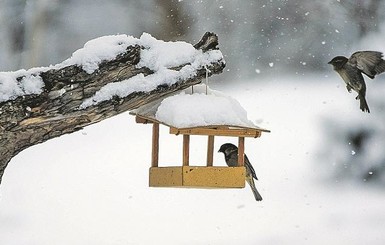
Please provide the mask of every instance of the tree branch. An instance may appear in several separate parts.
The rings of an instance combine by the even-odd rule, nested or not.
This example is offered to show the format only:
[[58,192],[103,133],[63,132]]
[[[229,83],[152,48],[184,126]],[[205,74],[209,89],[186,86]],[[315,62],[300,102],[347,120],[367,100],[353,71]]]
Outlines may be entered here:
[[[127,47],[126,51],[118,55],[114,59],[101,62],[98,69],[90,75],[78,65],[72,65],[59,69],[51,69],[38,74],[44,82],[44,90],[41,94],[20,96],[10,101],[0,102],[0,184],[5,169],[12,157],[28,147],[62,135],[74,132],[82,128],[118,114],[133,109],[157,99],[201,82],[206,75],[206,67],[200,67],[194,75],[187,79],[178,81],[172,85],[162,84],[148,92],[135,91],[124,97],[115,96],[108,100],[83,108],[82,104],[86,99],[90,98],[105,85],[125,80],[140,74],[146,76],[156,72],[146,67],[137,68],[144,47],[137,45]],[[206,33],[202,39],[194,48],[200,49],[204,52],[217,49],[218,39],[214,33]],[[206,65],[210,71],[209,75],[221,73],[225,66],[224,59]],[[180,70],[189,63],[181,66],[168,68],[175,70]],[[24,77],[18,77],[19,82]]]

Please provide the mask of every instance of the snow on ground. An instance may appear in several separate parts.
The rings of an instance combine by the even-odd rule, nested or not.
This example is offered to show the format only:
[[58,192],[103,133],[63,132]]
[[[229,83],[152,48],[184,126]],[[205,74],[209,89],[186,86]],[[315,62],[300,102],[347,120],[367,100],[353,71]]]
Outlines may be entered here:
[[[255,124],[271,130],[258,139],[246,139],[246,150],[260,180],[255,183],[265,199],[261,202],[255,202],[250,188],[213,190],[148,188],[148,169],[150,165],[151,125],[135,124],[133,117],[125,113],[72,134],[63,136],[25,150],[11,161],[5,173],[0,191],[0,244],[154,244],[267,244],[385,244],[384,191],[351,183],[342,184],[326,178],[321,178],[318,172],[320,164],[332,164],[317,161],[318,148],[323,134],[321,123],[324,115],[346,117],[353,115],[369,117],[378,112],[363,115],[353,94],[347,94],[340,78],[315,76],[289,78],[259,77],[253,81],[235,82],[231,84],[211,83],[212,88],[224,92],[238,100]],[[169,135],[167,128],[161,126],[160,165],[180,165],[182,158],[181,136]],[[191,137],[191,163],[204,164],[205,160],[206,137]],[[216,137],[215,149],[225,142],[236,142],[236,138],[224,138]],[[214,164],[225,166],[223,157],[220,153],[214,155]],[[371,85],[367,87],[369,97]]]

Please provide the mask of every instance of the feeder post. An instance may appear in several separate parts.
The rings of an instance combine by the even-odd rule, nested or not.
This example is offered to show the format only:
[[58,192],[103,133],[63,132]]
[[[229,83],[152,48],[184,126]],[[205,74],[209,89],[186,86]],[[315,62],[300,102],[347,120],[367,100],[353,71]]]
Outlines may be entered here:
[[210,135],[208,137],[207,157],[207,166],[213,166],[213,157],[214,141],[214,136]]
[[189,166],[189,153],[190,139],[190,135],[183,135],[183,166]]
[[152,159],[151,166],[154,167],[158,167],[158,162],[159,156],[158,158],[159,152],[159,123],[155,123],[154,121],[152,131]]
[[243,137],[239,137],[238,140],[238,166],[244,166],[244,159],[245,161],[244,152],[244,148],[245,138]]

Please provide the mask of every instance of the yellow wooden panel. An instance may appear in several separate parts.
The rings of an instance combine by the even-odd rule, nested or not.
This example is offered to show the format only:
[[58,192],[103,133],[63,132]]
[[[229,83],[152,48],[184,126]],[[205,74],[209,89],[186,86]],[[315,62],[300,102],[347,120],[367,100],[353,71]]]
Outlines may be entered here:
[[245,167],[213,167],[191,166],[183,166],[179,167],[150,167],[150,187],[180,187],[203,188],[241,188],[245,187]]
[[245,167],[189,167],[183,167],[183,185],[186,186],[202,187],[217,188],[243,188],[245,185]]
[[152,187],[163,187],[178,186],[182,186],[182,168],[180,167],[152,167],[150,168],[149,177],[149,186]]

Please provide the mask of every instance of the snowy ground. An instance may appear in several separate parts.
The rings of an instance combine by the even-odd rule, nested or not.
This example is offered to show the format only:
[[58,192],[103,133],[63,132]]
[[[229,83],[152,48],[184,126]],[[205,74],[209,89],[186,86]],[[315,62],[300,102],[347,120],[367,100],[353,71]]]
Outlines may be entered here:
[[[225,92],[239,100],[256,124],[272,131],[258,139],[246,139],[246,152],[254,166],[258,177],[257,187],[264,198],[263,202],[255,202],[250,188],[221,190],[175,189],[148,188],[148,168],[150,164],[151,126],[134,124],[134,118],[126,113],[87,128],[79,132],[61,137],[25,150],[11,161],[5,173],[0,191],[0,244],[155,244],[353,244],[385,244],[385,194],[383,190],[351,183],[340,183],[332,179],[320,178],[318,164],[332,164],[317,160],[319,144],[323,144],[321,120],[325,115],[338,115],[342,117],[359,114],[368,118],[372,115],[361,113],[354,94],[348,95],[341,81],[336,75],[329,78],[320,76],[273,79],[261,76],[254,81],[228,84],[212,83],[211,88]],[[160,163],[175,165],[181,164],[181,136],[173,136],[163,127],[161,133]],[[191,144],[191,163],[204,163],[206,138],[193,136]],[[224,142],[236,142],[235,138],[216,138],[216,149]],[[223,154],[214,155],[214,161],[219,165],[224,165]]]

